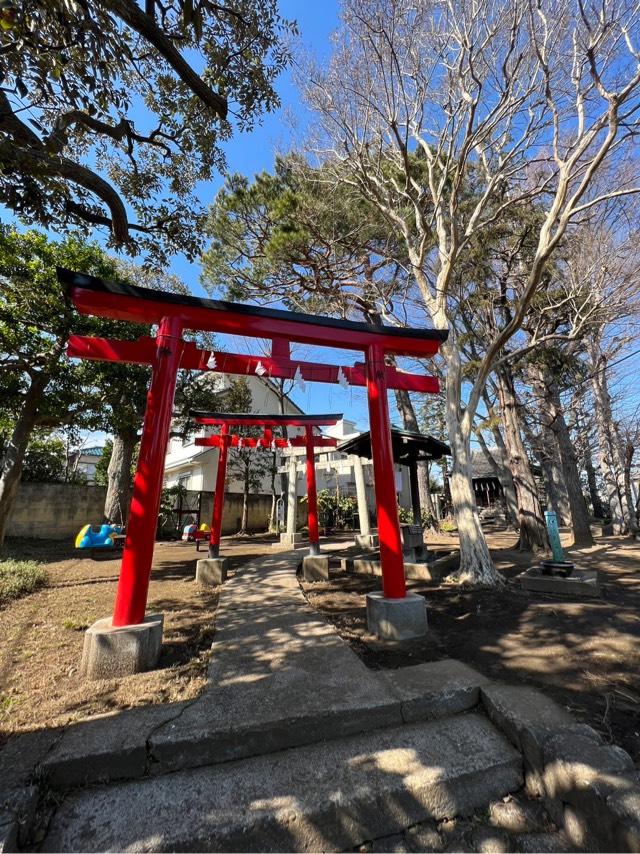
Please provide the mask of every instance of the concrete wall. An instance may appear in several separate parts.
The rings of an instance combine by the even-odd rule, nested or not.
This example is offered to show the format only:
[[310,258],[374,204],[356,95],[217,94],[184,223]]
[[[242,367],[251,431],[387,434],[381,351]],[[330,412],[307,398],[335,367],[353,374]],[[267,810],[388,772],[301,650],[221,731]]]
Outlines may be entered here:
[[[271,495],[254,494],[249,496],[249,511],[248,530],[255,532],[267,531],[271,505]],[[223,535],[237,533],[242,515],[243,498],[242,494],[226,492],[225,498],[222,527]],[[210,524],[211,520],[213,503],[213,492],[204,492],[202,496],[201,511],[201,523]]]
[[[96,525],[101,523],[107,487],[49,483],[21,483],[7,533],[9,537],[30,537],[38,539],[67,539],[75,536],[83,526],[90,523]],[[271,495],[259,495],[249,496],[249,529],[257,532],[266,531],[271,507]],[[223,534],[232,534],[237,532],[242,513],[242,494],[226,493],[223,520]],[[213,493],[206,492],[202,495],[201,522],[211,523]]]
[[97,524],[101,523],[106,494],[106,487],[80,485],[76,484],[38,483],[22,482],[19,488],[17,498],[7,531],[8,536],[21,537],[26,536],[42,539],[66,539],[76,535],[84,525],[90,523]]

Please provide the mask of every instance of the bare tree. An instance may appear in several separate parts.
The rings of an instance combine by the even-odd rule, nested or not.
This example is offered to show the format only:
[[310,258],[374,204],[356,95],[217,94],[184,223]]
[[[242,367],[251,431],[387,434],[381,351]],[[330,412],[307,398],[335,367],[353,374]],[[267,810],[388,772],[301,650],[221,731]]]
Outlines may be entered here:
[[[499,583],[480,524],[471,483],[470,435],[487,376],[505,356],[505,347],[518,332],[537,291],[545,285],[544,272],[553,253],[578,217],[607,199],[639,191],[632,162],[604,192],[593,192],[594,177],[613,162],[620,163],[627,155],[640,115],[640,67],[638,11],[634,3],[617,0],[592,9],[579,0],[479,0],[475,2],[416,0],[346,0],[329,70],[309,70],[304,85],[308,102],[317,114],[315,149],[338,181],[350,183],[375,204],[404,243],[418,306],[413,323],[425,308],[437,328],[450,328],[450,336],[442,351],[447,367],[447,426],[453,454],[451,489],[462,549],[459,579],[488,584]],[[496,332],[470,378],[464,376],[456,314],[459,303],[473,292],[474,283],[455,276],[473,246],[512,210],[529,206],[539,210],[534,249],[512,297],[513,309],[508,320]],[[463,396],[463,379],[472,380],[469,392]]]

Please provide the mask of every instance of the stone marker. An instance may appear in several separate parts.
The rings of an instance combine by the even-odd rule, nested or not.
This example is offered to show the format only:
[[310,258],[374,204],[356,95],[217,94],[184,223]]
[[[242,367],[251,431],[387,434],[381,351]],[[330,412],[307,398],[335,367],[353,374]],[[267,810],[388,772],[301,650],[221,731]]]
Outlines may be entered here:
[[329,557],[321,555],[308,555],[303,558],[303,574],[305,581],[311,582],[326,581],[329,579]]
[[597,570],[574,569],[571,575],[566,577],[557,575],[548,575],[543,573],[541,568],[536,566],[530,568],[517,576],[521,586],[525,589],[534,592],[554,593],[584,597],[598,597],[600,593],[600,585]]
[[227,577],[228,567],[228,558],[208,558],[198,560],[196,570],[196,582],[206,586],[216,586],[225,582]]

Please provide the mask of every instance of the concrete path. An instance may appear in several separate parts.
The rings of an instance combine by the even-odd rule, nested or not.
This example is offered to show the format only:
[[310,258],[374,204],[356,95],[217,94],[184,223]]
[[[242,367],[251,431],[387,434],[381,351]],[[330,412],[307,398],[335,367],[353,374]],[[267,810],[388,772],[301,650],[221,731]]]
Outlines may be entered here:
[[268,752],[285,747],[402,722],[397,695],[384,681],[375,677],[334,630],[309,607],[297,581],[296,570],[301,558],[300,551],[271,555],[245,565],[224,585],[216,618],[216,630],[207,688],[198,701],[186,708],[178,720],[161,728],[150,739],[152,755],[165,769],[195,764],[184,753],[192,754],[197,743],[197,765]]
[[[387,672],[369,671],[337,633],[308,606],[295,575],[301,553],[289,552],[270,555],[245,565],[224,585],[216,618],[216,629],[207,688],[196,700],[134,709],[79,723],[67,729],[40,762],[40,771],[55,788],[154,775],[246,757],[404,723],[438,718],[468,710],[479,704],[479,689],[488,680],[461,662],[445,660]],[[16,741],[16,751],[24,750]]]

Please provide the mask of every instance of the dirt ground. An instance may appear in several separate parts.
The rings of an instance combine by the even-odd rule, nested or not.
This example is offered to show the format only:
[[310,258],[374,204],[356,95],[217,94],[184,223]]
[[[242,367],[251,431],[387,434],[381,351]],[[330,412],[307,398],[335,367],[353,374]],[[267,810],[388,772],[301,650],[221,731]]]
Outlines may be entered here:
[[[503,590],[465,590],[444,584],[437,586],[413,582],[410,588],[427,596],[429,629],[427,639],[407,645],[383,645],[366,632],[364,594],[380,587],[380,580],[332,573],[330,582],[305,586],[309,601],[327,617],[369,666],[376,668],[401,666],[448,657],[459,658],[492,678],[538,686],[609,740],[625,748],[640,765],[640,545],[615,537],[600,538],[591,550],[570,551],[578,565],[599,569],[604,591],[600,600],[574,600],[523,592],[511,579],[530,564],[530,559],[514,551],[515,535],[504,532],[487,535],[496,563],[508,582]],[[49,586],[0,608],[0,744],[14,732],[56,726],[117,709],[194,698],[203,688],[214,629],[218,590],[204,590],[194,583],[196,554],[193,544],[157,543],[149,597],[149,610],[163,611],[165,618],[163,650],[158,670],[117,680],[86,682],[78,674],[85,627],[112,610],[120,558],[82,558],[66,544],[32,542],[8,544],[13,557],[40,559],[49,571]],[[271,548],[269,537],[225,538],[223,549],[233,568]],[[429,538],[433,550],[455,547],[454,534]]]
[[[179,542],[157,543],[149,592],[148,612],[160,611],[165,615],[163,646],[158,670],[116,680],[86,681],[78,678],[85,628],[112,611],[121,556],[79,557],[79,553],[66,543],[33,541],[9,541],[6,550],[11,557],[40,560],[48,571],[48,586],[0,609],[0,746],[13,732],[64,725],[78,719],[128,707],[186,700],[198,695],[205,683],[206,667],[215,627],[214,618],[220,590],[204,589],[195,583],[196,550],[193,544]],[[263,536],[239,539],[225,538],[223,547],[232,568],[266,549]]]
[[[462,660],[492,678],[539,687],[583,721],[598,730],[606,740],[621,745],[640,766],[640,544],[618,537],[598,538],[593,549],[568,551],[579,566],[599,569],[603,591],[600,600],[572,599],[522,591],[511,579],[532,563],[531,559],[513,550],[517,540],[511,533],[493,533],[488,536],[494,559],[508,582],[502,590],[466,590],[444,584],[436,586],[413,581],[411,589],[427,596],[429,631],[426,639],[407,645],[384,646],[366,632],[364,594],[380,587],[380,580],[333,573],[330,582],[304,586],[310,603],[332,622],[369,667],[390,668],[450,657]],[[455,537],[442,535],[430,538],[430,546],[435,549],[454,546]]]

